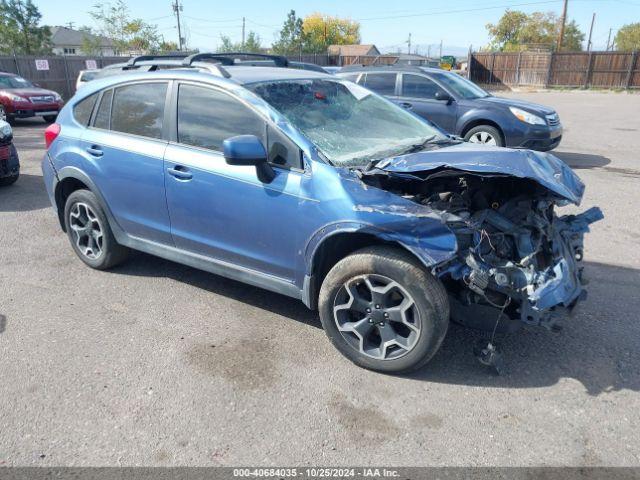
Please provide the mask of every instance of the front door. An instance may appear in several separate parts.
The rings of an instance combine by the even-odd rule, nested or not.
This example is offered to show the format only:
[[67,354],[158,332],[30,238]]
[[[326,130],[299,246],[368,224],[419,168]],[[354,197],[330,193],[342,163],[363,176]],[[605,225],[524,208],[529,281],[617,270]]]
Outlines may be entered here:
[[[168,146],[165,156],[165,176],[167,201],[171,222],[171,229],[176,247],[215,259],[289,280],[294,279],[297,254],[296,222],[298,217],[300,183],[304,174],[300,169],[300,153],[297,147],[278,131],[267,126],[267,122],[251,108],[227,93],[208,86],[181,83],[177,93],[177,139]],[[222,155],[222,143],[224,139],[243,134],[257,135],[267,146],[276,176],[271,183],[265,184],[258,180],[254,166],[229,166]]]
[[434,123],[439,127],[448,133],[454,134],[457,117],[457,105],[455,101],[449,103],[435,98],[437,92],[443,89],[430,79],[422,75],[402,73],[401,90],[401,95],[397,98],[397,103],[403,107],[409,109],[418,115]]

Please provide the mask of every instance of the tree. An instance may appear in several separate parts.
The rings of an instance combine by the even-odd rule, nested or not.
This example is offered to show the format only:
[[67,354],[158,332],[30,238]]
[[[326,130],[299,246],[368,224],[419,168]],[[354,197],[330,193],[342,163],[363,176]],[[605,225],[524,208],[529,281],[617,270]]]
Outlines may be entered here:
[[163,40],[160,44],[158,50],[163,53],[177,52],[179,49],[179,47],[177,43],[173,41],[165,41]]
[[227,52],[238,52],[259,53],[261,50],[261,40],[258,34],[252,31],[249,31],[244,45],[240,42],[234,42],[227,36],[221,34],[221,44],[218,48],[218,52],[224,53]]
[[297,53],[302,49],[303,39],[303,20],[297,17],[295,10],[291,10],[288,14],[282,28],[279,33],[279,39],[273,44],[272,48],[275,53],[282,54],[288,54]]
[[42,15],[31,0],[0,0],[0,49],[6,53],[32,54],[49,53],[51,49],[51,32],[48,26],[39,26]]
[[350,20],[318,13],[314,13],[304,18],[303,23],[303,50],[306,53],[323,53],[327,52],[328,46],[334,44],[338,45],[355,44],[360,43],[360,23]]
[[157,26],[149,24],[140,19],[132,19],[128,8],[124,0],[117,0],[116,4],[94,4],[93,11],[89,12],[98,25],[97,31],[102,35],[113,40],[115,48],[122,52],[139,52],[143,51],[152,52],[158,51],[160,47],[160,36],[157,31]]
[[[519,11],[507,10],[496,24],[488,24],[486,27],[491,38],[490,49],[504,51],[520,51],[534,47],[551,49],[555,47],[560,28],[560,20],[556,14],[552,12],[545,13],[541,12],[534,12],[528,15]],[[563,50],[576,51],[582,50],[582,43],[584,36],[575,21],[573,20],[566,23],[563,41]]]
[[640,22],[625,25],[619,29],[615,37],[615,44],[618,50],[627,51],[636,51],[640,50]]
[[86,25],[79,28],[79,31],[85,34],[82,39],[81,48],[81,52],[85,55],[91,56],[94,55],[99,55],[101,52],[102,40],[98,34],[94,33],[91,27]]

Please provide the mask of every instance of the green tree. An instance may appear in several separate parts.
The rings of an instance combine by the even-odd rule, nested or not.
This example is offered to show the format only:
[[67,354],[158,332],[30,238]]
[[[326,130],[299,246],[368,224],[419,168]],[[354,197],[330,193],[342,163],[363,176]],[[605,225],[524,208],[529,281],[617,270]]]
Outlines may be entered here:
[[30,54],[51,53],[51,32],[48,26],[38,26],[42,16],[37,7],[31,0],[0,0],[0,49],[6,53]]
[[93,32],[92,28],[86,25],[79,28],[79,30],[85,34],[82,39],[81,48],[81,52],[85,55],[89,56],[101,54],[102,40],[98,34]]
[[306,53],[325,53],[330,45],[337,45],[360,44],[360,26],[358,22],[333,16],[326,15],[319,13],[314,13],[304,18],[303,23],[303,51]]
[[[528,14],[518,11],[507,10],[496,24],[488,24],[486,27],[491,38],[489,47],[493,50],[506,51],[517,51],[535,48],[542,48],[555,49],[560,27],[560,20],[554,12],[535,12]],[[562,49],[569,51],[581,51],[584,38],[583,34],[574,20],[566,23],[565,28]]]
[[640,50],[640,22],[634,23],[625,25],[619,29],[615,37],[615,44],[618,50],[627,51],[636,51]]
[[283,26],[278,35],[278,38],[272,47],[274,52],[280,54],[289,54],[298,53],[302,48],[304,40],[303,24],[303,20],[297,17],[295,10],[291,10],[288,14]]
[[157,26],[149,24],[140,19],[132,18],[128,8],[124,0],[117,0],[116,4],[98,4],[94,5],[93,10],[89,13],[96,22],[98,26],[97,31],[102,35],[113,40],[115,48],[122,52],[154,52],[159,50],[160,46],[160,36],[157,31]]
[[221,44],[218,48],[218,52],[224,53],[227,52],[238,52],[259,53],[261,50],[261,40],[258,34],[252,31],[249,31],[245,41],[244,46],[241,41],[239,42],[234,42],[227,36],[221,34]]
[[163,53],[177,52],[179,48],[177,42],[171,41],[165,41],[163,40],[160,44],[158,50]]

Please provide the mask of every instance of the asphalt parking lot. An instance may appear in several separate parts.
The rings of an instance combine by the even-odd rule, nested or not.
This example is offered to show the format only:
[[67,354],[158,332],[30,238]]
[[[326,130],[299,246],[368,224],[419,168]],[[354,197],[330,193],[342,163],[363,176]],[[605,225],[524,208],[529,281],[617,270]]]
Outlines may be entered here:
[[590,296],[560,333],[532,329],[501,340],[508,370],[504,376],[494,376],[473,357],[472,347],[482,334],[452,325],[442,348],[430,364],[412,376],[386,376],[360,369],[346,361],[327,341],[316,315],[295,300],[142,254],[110,272],[92,271],[75,257],[47,200],[39,164],[44,151],[43,122],[26,121],[15,124],[15,141],[22,161],[22,176],[14,186],[0,191],[0,465],[339,465],[554,465],[640,465],[640,139],[640,94],[577,92],[510,93],[509,95],[556,107],[567,130],[557,154],[575,168],[588,187],[582,207],[600,205],[605,215],[585,241]]

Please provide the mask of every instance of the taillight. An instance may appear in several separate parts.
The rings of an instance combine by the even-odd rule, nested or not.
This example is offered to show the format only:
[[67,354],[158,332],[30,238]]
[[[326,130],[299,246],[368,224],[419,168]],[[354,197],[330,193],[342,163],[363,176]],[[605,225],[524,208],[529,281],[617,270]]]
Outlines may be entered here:
[[60,124],[54,123],[47,127],[44,133],[45,139],[46,148],[48,149],[52,143],[57,137],[60,134],[61,128]]

